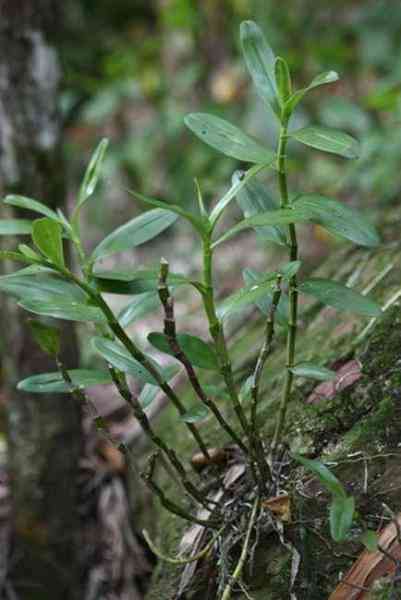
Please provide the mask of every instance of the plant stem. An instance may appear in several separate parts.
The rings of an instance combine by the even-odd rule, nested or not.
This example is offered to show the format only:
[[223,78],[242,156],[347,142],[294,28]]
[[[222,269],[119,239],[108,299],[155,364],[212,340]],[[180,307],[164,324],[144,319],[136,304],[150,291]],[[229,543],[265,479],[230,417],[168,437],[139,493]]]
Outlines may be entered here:
[[141,477],[146,484],[159,498],[163,506],[170,512],[188,521],[210,528],[217,528],[217,524],[211,520],[206,520],[198,518],[190,514],[184,509],[166,497],[163,491],[156,483],[153,478],[154,471],[156,460],[159,454],[156,452],[149,457],[148,462],[148,466],[146,472],[142,473]]
[[131,408],[134,415],[140,424],[144,432],[149,438],[164,454],[177,473],[184,487],[189,494],[208,509],[209,505],[207,500],[188,478],[185,469],[178,458],[176,452],[165,443],[154,431],[145,412],[140,404],[139,400],[129,389],[124,376],[120,377],[119,373],[112,367],[110,371],[113,381],[121,396]]
[[176,359],[182,363],[187,373],[191,385],[201,402],[207,406],[209,410],[213,413],[220,425],[237,445],[242,449],[245,454],[248,450],[236,433],[226,421],[216,405],[206,394],[202,387],[194,369],[191,363],[181,348],[178,342],[176,332],[176,326],[174,312],[174,301],[170,294],[167,283],[168,271],[168,263],[162,260],[161,263],[159,285],[159,297],[164,309],[165,316],[164,323],[164,332],[167,338],[170,348]]
[[249,436],[249,425],[241,405],[234,381],[231,362],[229,357],[222,324],[217,316],[214,298],[213,282],[212,275],[212,252],[210,238],[203,239],[203,261],[204,289],[202,295],[205,311],[208,319],[210,335],[214,341],[221,374],[225,382],[229,394],[232,401],[235,412],[244,432]]
[[[121,342],[130,353],[153,377],[156,381],[158,385],[174,405],[180,415],[184,415],[187,411],[174,391],[154,366],[143,353],[129,337],[119,323],[111,309],[99,293],[86,283],[82,281],[72,273],[64,269],[62,273],[77,284],[101,310],[106,317],[108,325],[114,334]],[[195,439],[202,453],[208,458],[208,453],[207,448],[195,425],[190,422],[185,424]]]
[[257,516],[260,502],[260,498],[256,497],[253,505],[252,510],[247,529],[244,543],[242,549],[240,557],[235,569],[222,595],[221,600],[230,600],[232,595],[232,591],[234,586],[241,576],[245,563],[249,549],[251,535]]
[[221,535],[224,528],[221,528],[212,538],[206,545],[204,548],[195,554],[187,558],[180,558],[170,557],[160,551],[153,542],[150,538],[149,534],[146,530],[142,530],[142,533],[145,540],[154,554],[161,560],[175,565],[183,565],[198,561],[206,556],[211,550],[214,544]]
[[[295,274],[289,281],[289,313],[287,343],[286,381],[280,406],[271,448],[271,453],[273,454],[281,440],[282,435],[285,423],[287,409],[291,394],[293,379],[293,374],[291,369],[294,365],[295,357],[295,347],[297,328],[298,296],[297,287],[297,278]],[[282,209],[288,207],[289,203],[287,183],[286,161],[287,131],[288,120],[283,119],[280,134],[278,148],[278,177]],[[294,224],[289,224],[288,228],[289,236],[289,257],[290,261],[296,261],[298,257],[298,247],[297,242],[296,229]]]

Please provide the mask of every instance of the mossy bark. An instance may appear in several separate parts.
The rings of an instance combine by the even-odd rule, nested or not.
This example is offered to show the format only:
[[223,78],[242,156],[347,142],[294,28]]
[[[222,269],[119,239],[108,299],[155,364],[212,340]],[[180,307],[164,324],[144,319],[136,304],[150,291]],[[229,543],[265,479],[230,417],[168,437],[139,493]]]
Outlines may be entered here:
[[[301,309],[299,337],[297,343],[297,360],[313,360],[335,369],[352,360],[358,365],[358,374],[350,385],[346,385],[331,398],[323,398],[312,404],[307,400],[316,385],[300,380],[292,393],[286,435],[289,448],[333,462],[332,470],[344,485],[348,493],[355,496],[359,523],[374,529],[378,527],[383,501],[396,513],[401,510],[401,454],[399,447],[401,432],[401,346],[400,269],[401,249],[396,228],[391,224],[395,220],[393,207],[382,225],[388,241],[374,252],[344,246],[337,249],[314,275],[336,279],[372,296],[386,309],[382,317],[372,322],[349,313],[340,313],[315,303],[304,304]],[[330,537],[328,519],[329,497],[314,479],[295,466],[290,472],[287,486],[291,501],[292,523],[285,526],[285,534],[302,555],[295,588],[297,600],[321,600],[328,597],[363,547],[357,540],[358,529],[354,529],[355,540],[346,544],[334,544]],[[283,600],[289,597],[291,558],[289,550],[282,546],[277,536],[273,533],[260,539],[256,553],[254,573],[246,575],[250,596],[255,600]],[[266,439],[271,438],[283,379],[285,352],[283,341],[278,341],[264,373],[260,420]],[[247,322],[248,331],[239,331],[231,343],[237,369],[246,378],[256,357],[262,334],[261,324],[257,322],[250,332]],[[159,563],[147,600],[174,599],[181,570]],[[163,511],[159,526],[159,543],[168,554],[174,554],[186,525]],[[224,443],[223,435],[210,420],[203,429],[212,445]],[[206,585],[201,594],[188,592],[183,598],[216,598],[207,594]],[[190,452],[187,440],[179,443],[182,454]],[[166,485],[170,495],[178,494],[171,483]],[[246,595],[239,592],[233,597],[246,599]]]
[[[80,597],[77,588],[77,554],[78,516],[76,507],[77,495],[77,472],[81,435],[79,411],[70,398],[62,395],[38,396],[19,393],[15,390],[16,381],[33,373],[55,370],[55,365],[35,345],[26,326],[26,317],[15,306],[15,300],[8,302],[2,298],[2,340],[1,347],[3,384],[9,388],[8,417],[9,461],[15,520],[15,559],[12,578],[17,591],[26,599],[51,597],[60,599]],[[56,52],[50,39],[60,32],[60,3],[55,0],[6,0],[1,2],[0,37],[0,159],[1,195],[11,192],[33,197],[53,207],[62,206],[65,199],[65,171],[61,158],[61,118],[58,111],[58,93],[60,73]],[[71,325],[63,328],[64,352],[66,363],[70,367],[76,364],[78,351]],[[20,217],[18,211],[7,212],[3,204],[3,216]]]

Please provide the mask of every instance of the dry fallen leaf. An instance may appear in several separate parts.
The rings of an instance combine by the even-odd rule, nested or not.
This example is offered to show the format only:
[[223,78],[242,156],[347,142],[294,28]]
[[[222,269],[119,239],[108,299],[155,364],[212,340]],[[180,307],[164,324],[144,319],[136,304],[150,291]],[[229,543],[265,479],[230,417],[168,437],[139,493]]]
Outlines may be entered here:
[[261,505],[271,511],[274,516],[284,522],[291,522],[291,513],[290,500],[288,495],[280,495],[282,496],[277,496],[264,501]]
[[361,366],[360,362],[356,360],[352,360],[347,362],[338,369],[336,371],[336,378],[331,381],[325,381],[315,387],[313,391],[308,397],[306,401],[309,404],[316,404],[322,400],[333,398],[339,392],[343,390],[357,381],[362,377]]
[[[378,579],[387,575],[394,573],[395,567],[395,563],[378,550],[374,552],[370,552],[366,549],[359,557],[337,587],[334,592],[330,595],[329,600],[368,600],[369,596],[369,590],[374,582]],[[377,543],[397,560],[401,560],[401,547],[397,539],[397,529],[393,521],[380,532]],[[401,512],[397,517],[397,521],[401,527]]]

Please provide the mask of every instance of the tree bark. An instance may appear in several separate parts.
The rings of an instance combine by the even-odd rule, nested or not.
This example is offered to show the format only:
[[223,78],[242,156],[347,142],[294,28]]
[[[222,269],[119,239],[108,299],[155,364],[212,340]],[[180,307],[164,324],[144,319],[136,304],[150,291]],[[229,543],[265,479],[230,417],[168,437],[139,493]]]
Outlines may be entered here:
[[[76,547],[78,530],[77,499],[77,473],[81,434],[79,410],[70,398],[62,395],[40,396],[18,393],[15,389],[16,380],[34,373],[56,370],[54,363],[41,352],[31,338],[21,310],[13,308],[15,301],[5,303],[2,310],[4,340],[2,362],[5,383],[9,387],[8,418],[9,459],[12,487],[16,541],[14,582],[18,593],[24,598],[78,598],[77,587],[78,572]],[[65,180],[61,152],[61,121],[58,109],[58,92],[60,72],[56,51],[51,41],[60,33],[60,3],[56,0],[0,0],[0,193],[15,192],[35,198],[53,207],[63,205],[65,197]],[[76,364],[77,350],[73,329],[70,324],[63,331],[65,361],[70,368]],[[13,210],[12,217],[20,216]]]

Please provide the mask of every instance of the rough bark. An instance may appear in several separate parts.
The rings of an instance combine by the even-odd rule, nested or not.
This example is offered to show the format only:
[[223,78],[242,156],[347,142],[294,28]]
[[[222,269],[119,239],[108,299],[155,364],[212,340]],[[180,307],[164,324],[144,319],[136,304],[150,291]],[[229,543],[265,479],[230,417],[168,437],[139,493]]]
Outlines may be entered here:
[[[76,537],[77,533],[76,486],[78,458],[80,446],[80,414],[71,399],[62,395],[38,396],[15,392],[15,380],[33,373],[54,370],[54,364],[36,347],[29,334],[22,312],[13,308],[11,301],[2,308],[4,382],[9,388],[8,416],[9,458],[15,519],[16,542],[13,580],[21,597],[32,599],[48,597],[59,598],[72,598],[76,589]],[[60,3],[55,0],[2,0],[0,4],[0,193],[15,192],[35,198],[51,206],[62,206],[65,195],[65,181],[60,149],[61,122],[57,107],[60,72],[56,52],[50,40],[59,32]],[[64,348],[67,364],[72,367],[76,361],[76,348],[72,326],[64,328]]]

